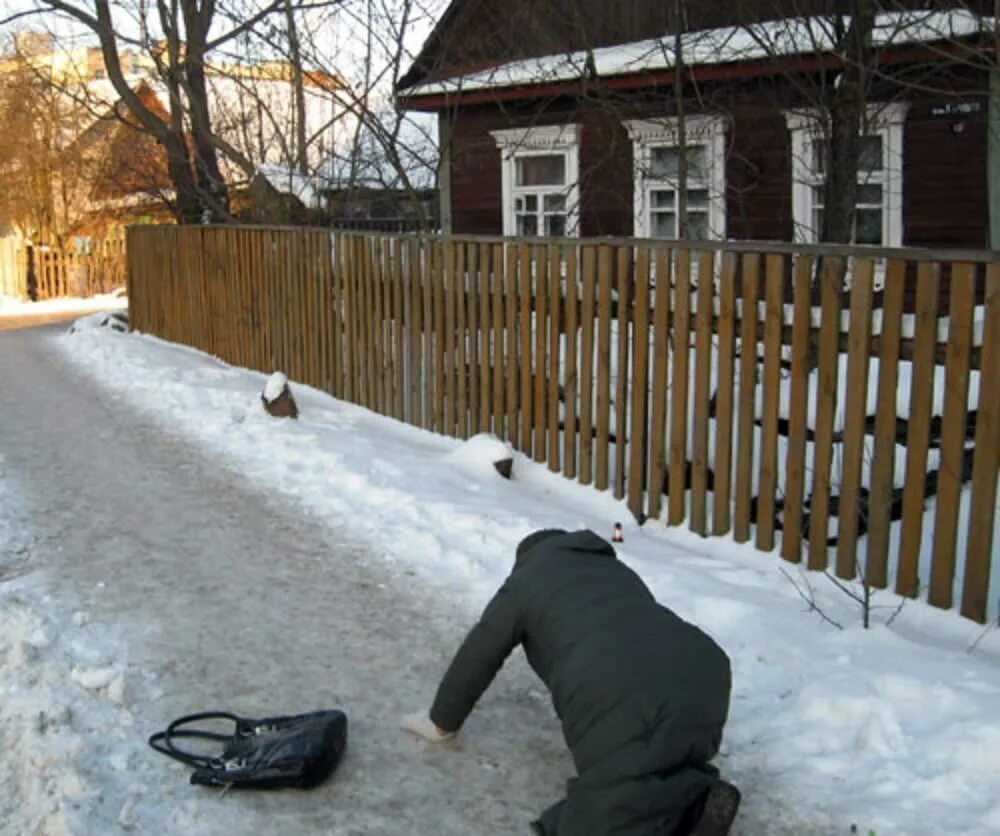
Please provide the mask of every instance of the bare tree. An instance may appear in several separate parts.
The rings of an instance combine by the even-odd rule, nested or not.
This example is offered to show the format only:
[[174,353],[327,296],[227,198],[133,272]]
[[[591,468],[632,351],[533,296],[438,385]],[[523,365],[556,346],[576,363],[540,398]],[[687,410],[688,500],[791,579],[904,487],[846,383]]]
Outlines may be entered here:
[[0,90],[0,171],[5,185],[0,192],[0,224],[16,229],[31,242],[61,246],[82,217],[93,164],[74,141],[75,137],[69,127],[80,122],[85,113],[79,104],[62,94],[49,75],[35,66],[30,57],[19,53],[15,48],[5,60],[6,65]]
[[[287,12],[293,0],[273,0],[241,6],[219,7],[217,0],[157,0],[149,5],[141,0],[112,7],[110,0],[94,0],[93,5],[67,0],[35,0],[37,13],[62,15],[88,30],[100,46],[106,75],[116,94],[140,127],[152,135],[165,151],[168,171],[175,191],[174,212],[179,221],[190,223],[229,219],[230,215],[229,190],[220,168],[220,153],[249,169],[249,162],[213,131],[207,74],[209,55],[272,16]],[[153,58],[156,74],[167,90],[167,119],[140,100],[122,68],[125,51],[143,49]],[[228,26],[222,33],[214,33],[220,24]]]

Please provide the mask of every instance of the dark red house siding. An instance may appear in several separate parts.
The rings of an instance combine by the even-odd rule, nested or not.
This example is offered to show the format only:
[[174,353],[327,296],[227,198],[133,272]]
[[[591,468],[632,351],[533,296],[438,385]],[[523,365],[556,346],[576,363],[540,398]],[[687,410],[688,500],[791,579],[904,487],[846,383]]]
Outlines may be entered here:
[[[451,177],[453,228],[457,234],[502,234],[501,157],[490,131],[522,126],[578,123],[582,126],[580,152],[581,236],[629,236],[633,234],[633,145],[622,123],[625,119],[658,117],[666,114],[666,96],[639,102],[573,101],[567,99],[517,108],[486,105],[458,109],[453,118]],[[979,248],[988,246],[987,159],[986,103],[982,98],[947,98],[911,104],[904,128],[903,194],[903,243],[910,246]],[[790,142],[782,110],[789,102],[754,103],[751,90],[723,106],[720,94],[709,95],[707,101],[718,106],[708,111],[728,114],[726,178],[727,238],[738,240],[791,240],[793,235]],[[960,116],[935,114],[934,108],[972,102],[980,111]]]
[[[916,103],[911,106],[904,132],[903,181],[903,220],[904,244],[911,246],[984,248],[989,246],[987,178],[987,104],[984,98],[950,99]],[[977,113],[947,115],[933,111],[959,104],[970,104],[979,108]]]
[[502,234],[502,182],[500,153],[489,131],[510,125],[495,108],[463,108],[453,119],[451,139],[451,177],[453,228],[457,234]]
[[774,106],[746,105],[733,109],[726,168],[726,186],[727,238],[742,240],[791,240],[793,229],[791,198],[790,140],[784,117]]

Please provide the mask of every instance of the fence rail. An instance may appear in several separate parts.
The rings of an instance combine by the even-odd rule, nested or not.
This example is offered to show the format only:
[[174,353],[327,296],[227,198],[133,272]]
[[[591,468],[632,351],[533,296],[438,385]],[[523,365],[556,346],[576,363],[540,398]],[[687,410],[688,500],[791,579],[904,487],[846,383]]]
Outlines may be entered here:
[[[963,615],[982,622],[990,612],[997,565],[997,475],[1000,468],[1000,258],[996,253],[856,252],[839,248],[707,246],[640,241],[559,241],[364,235],[300,229],[163,227],[130,229],[128,247],[130,318],[133,327],[263,371],[281,369],[293,379],[420,427],[458,437],[491,431],[551,470],[625,499],[633,514],[709,535],[729,535],[804,565],[949,608],[958,600]],[[943,275],[948,277],[948,318],[938,316]]]

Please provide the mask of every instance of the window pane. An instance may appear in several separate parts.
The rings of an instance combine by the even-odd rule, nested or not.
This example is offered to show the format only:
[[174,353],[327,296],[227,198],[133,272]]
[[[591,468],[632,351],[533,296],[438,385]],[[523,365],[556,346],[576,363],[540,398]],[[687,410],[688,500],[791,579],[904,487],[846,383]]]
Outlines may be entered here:
[[861,137],[861,142],[859,150],[859,158],[858,169],[859,173],[866,173],[881,171],[883,167],[882,156],[882,152],[883,148],[881,135]]
[[676,215],[672,212],[651,212],[651,236],[661,238],[676,238]]
[[535,236],[537,233],[537,219],[535,215],[518,215],[516,219],[517,223],[517,234],[521,236]]
[[704,240],[710,238],[709,233],[708,214],[704,212],[689,212],[688,217],[688,237],[693,239]]
[[546,235],[550,236],[561,237],[565,236],[566,232],[565,215],[547,215],[545,218],[545,229]]
[[822,141],[816,140],[809,143],[809,162],[811,171],[819,175],[825,175],[825,145]]
[[703,145],[693,145],[687,147],[688,176],[692,178],[703,179],[707,178],[708,174],[708,153],[707,146]]
[[556,211],[560,212],[565,211],[566,203],[566,196],[563,194],[549,194],[544,196],[543,200],[544,210],[548,212],[551,211]]
[[678,160],[679,156],[677,147],[655,147],[651,149],[650,175],[657,178],[668,179],[676,178],[678,170]]
[[857,204],[873,204],[879,206],[882,204],[882,186],[874,184],[859,184],[857,188],[856,200]]
[[675,205],[675,192],[672,190],[653,190],[651,193],[651,209],[672,209]]
[[[680,149],[676,146],[662,147],[651,148],[650,176],[661,179],[674,180],[679,176]],[[700,143],[686,147],[687,171],[687,177],[694,179],[703,179],[707,177],[708,171],[708,147]]]
[[882,244],[882,209],[859,209],[856,213],[856,242],[860,244]]
[[707,209],[709,201],[708,190],[690,190],[688,193],[688,204],[689,210],[703,210]]
[[561,154],[540,156],[519,156],[516,160],[517,171],[516,178],[518,186],[549,185],[565,185],[565,156]]
[[523,207],[525,211],[533,212],[537,211],[538,202],[537,195],[526,195],[523,199],[524,202]]

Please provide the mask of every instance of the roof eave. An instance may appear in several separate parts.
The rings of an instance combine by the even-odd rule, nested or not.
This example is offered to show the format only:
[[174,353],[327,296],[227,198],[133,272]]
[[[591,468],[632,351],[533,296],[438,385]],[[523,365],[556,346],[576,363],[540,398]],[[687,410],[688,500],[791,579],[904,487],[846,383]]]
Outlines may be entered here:
[[[605,76],[596,79],[569,79],[561,81],[407,94],[404,90],[396,94],[397,103],[405,110],[430,112],[468,105],[518,100],[547,99],[559,96],[577,96],[596,89],[626,91],[661,87],[673,84],[677,75],[674,68]],[[774,75],[790,72],[815,72],[841,69],[845,60],[832,53],[810,53],[752,61],[692,66],[686,69],[687,78],[693,82],[722,81]],[[957,44],[919,44],[887,49],[878,54],[876,64],[881,65],[948,61],[961,47]],[[986,52],[992,45],[984,44]]]

